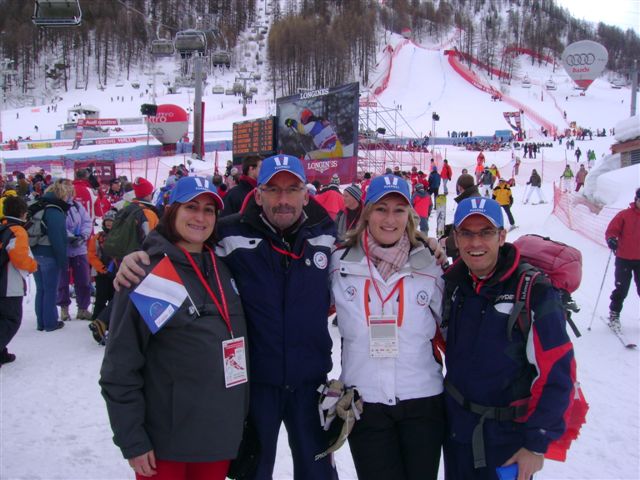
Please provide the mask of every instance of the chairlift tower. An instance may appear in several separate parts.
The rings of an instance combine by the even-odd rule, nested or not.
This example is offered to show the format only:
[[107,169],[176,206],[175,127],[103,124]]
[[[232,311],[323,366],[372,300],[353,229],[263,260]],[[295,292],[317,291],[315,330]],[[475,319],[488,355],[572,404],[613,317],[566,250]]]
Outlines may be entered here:
[[0,62],[0,87],[1,91],[0,112],[0,143],[4,142],[3,141],[2,126],[2,110],[4,109],[6,98],[6,93],[7,87],[6,80],[9,75],[17,75],[17,69],[12,68],[13,60],[6,58]]

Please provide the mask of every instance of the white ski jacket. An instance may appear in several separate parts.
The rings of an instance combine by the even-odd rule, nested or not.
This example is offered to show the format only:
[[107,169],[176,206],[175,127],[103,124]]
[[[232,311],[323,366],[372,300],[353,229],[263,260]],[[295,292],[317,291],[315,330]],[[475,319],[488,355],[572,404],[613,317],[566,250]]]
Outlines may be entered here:
[[[332,300],[335,305],[338,318],[338,325],[342,338],[342,368],[341,379],[346,385],[357,387],[365,402],[395,405],[398,401],[439,395],[443,390],[443,379],[441,365],[434,360],[431,341],[440,322],[443,290],[442,270],[426,247],[420,246],[412,249],[407,262],[401,270],[384,281],[372,262],[370,271],[364,252],[359,245],[348,249],[341,249],[333,252],[330,272]],[[398,316],[398,356],[394,358],[372,358],[369,352],[369,337],[367,312],[371,315],[392,314]],[[382,309],[382,304],[371,278],[371,271],[383,299],[393,293]]]

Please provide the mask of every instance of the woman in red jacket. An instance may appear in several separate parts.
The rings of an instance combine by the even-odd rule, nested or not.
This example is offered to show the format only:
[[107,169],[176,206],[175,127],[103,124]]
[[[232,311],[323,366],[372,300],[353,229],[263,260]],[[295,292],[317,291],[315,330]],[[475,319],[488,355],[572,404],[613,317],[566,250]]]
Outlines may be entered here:
[[449,164],[447,159],[443,159],[443,166],[440,174],[442,183],[443,185],[444,194],[447,195],[448,193],[447,183],[452,179],[452,170]]

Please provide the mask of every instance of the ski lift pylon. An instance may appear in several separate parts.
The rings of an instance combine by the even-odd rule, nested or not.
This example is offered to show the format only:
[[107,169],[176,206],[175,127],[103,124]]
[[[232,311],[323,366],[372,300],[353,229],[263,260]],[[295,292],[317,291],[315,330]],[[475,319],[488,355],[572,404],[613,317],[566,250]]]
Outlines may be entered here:
[[57,27],[80,26],[82,19],[82,13],[79,0],[74,1],[64,0],[36,0],[32,20],[35,25],[42,27]]

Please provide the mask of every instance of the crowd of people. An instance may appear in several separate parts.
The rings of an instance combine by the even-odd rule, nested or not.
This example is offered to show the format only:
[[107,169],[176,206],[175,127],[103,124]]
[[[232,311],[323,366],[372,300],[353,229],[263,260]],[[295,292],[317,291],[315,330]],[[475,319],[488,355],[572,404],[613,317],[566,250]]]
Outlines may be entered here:
[[[300,159],[291,156],[249,157],[219,175],[199,178],[180,166],[173,167],[164,186],[156,189],[147,179],[114,178],[101,187],[88,169],[78,169],[73,179],[53,179],[42,171],[30,178],[17,174],[3,185],[1,236],[10,257],[3,269],[7,289],[0,302],[10,308],[0,310],[1,363],[16,360],[6,347],[20,325],[26,274],[36,274],[36,329],[54,333],[71,319],[71,279],[76,302],[75,319],[87,321],[94,339],[106,347],[99,380],[117,445],[138,479],[225,478],[227,474],[254,479],[271,479],[281,424],[287,430],[296,479],[338,479],[332,453],[347,440],[359,479],[435,479],[442,460],[448,479],[498,478],[497,469],[516,465],[523,480],[540,470],[549,445],[564,434],[576,383],[573,348],[565,330],[564,312],[558,292],[549,284],[536,284],[530,307],[537,320],[528,331],[507,332],[507,318],[497,304],[515,296],[519,255],[508,241],[505,217],[514,228],[510,184],[494,165],[487,167],[481,151],[478,178],[463,170],[455,179],[455,217],[442,239],[427,238],[429,216],[439,194],[448,194],[455,175],[447,160],[429,165],[429,171],[390,169],[378,176],[366,172],[361,182],[344,185],[337,174],[325,185],[308,181]],[[606,232],[609,246],[619,248],[620,278],[627,282],[612,294],[612,321],[618,319],[622,303],[640,255],[628,236],[638,234],[640,189],[629,212]],[[40,205],[41,234],[32,242],[33,225],[26,224],[28,204]],[[341,348],[341,379],[329,381],[332,348]],[[328,318],[333,310],[342,344],[332,346]],[[529,196],[541,186],[535,169],[531,175]],[[443,270],[447,256],[459,260]],[[91,311],[92,287],[96,298]]]

